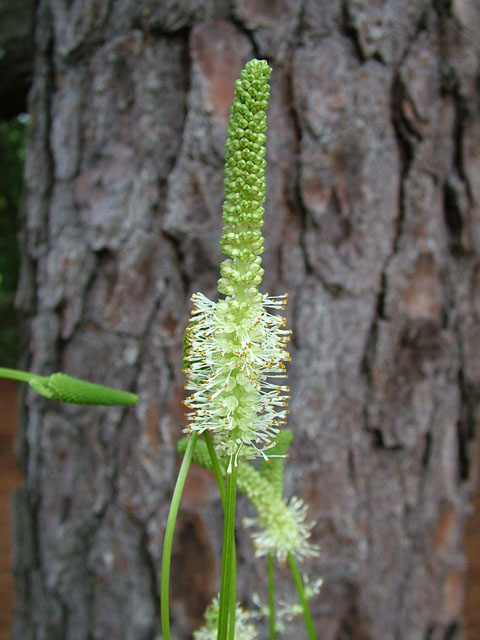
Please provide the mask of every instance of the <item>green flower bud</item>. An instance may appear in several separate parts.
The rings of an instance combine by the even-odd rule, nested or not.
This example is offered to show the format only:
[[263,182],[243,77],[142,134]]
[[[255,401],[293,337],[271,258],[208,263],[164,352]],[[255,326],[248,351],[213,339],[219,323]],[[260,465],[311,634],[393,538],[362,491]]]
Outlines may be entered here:
[[135,404],[138,400],[138,396],[132,393],[121,390],[111,388],[72,377],[62,373],[56,373],[41,380],[33,379],[28,383],[36,392],[48,398],[67,403],[91,405],[102,405],[106,406],[125,405]]
[[[264,200],[266,187],[264,162],[266,121],[265,111],[268,105],[269,89],[268,82],[271,70],[266,61],[254,59],[247,63],[235,85],[235,91],[227,133],[225,178],[224,185],[225,191],[224,218],[225,224],[221,246],[222,250],[235,261],[236,272],[243,273],[250,271],[254,257],[262,250],[263,240],[254,235],[255,231],[261,236],[261,226],[264,210],[261,204]],[[222,271],[221,291],[240,300],[256,298],[257,288],[261,281],[256,280],[252,288],[250,281],[229,276]],[[240,209],[232,215],[230,202],[240,200]],[[250,251],[239,251],[236,247],[240,244]]]
[[113,406],[118,405],[122,406],[135,404],[138,400],[138,396],[129,392],[100,385],[83,380],[61,373],[55,373],[47,377],[19,370],[4,368],[0,368],[0,377],[27,382],[32,389],[41,395],[60,402],[77,404]]

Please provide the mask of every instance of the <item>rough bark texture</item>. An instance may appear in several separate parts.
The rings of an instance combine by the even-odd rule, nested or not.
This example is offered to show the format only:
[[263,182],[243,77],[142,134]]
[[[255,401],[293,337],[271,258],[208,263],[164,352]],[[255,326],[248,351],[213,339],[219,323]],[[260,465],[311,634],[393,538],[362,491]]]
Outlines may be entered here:
[[[171,0],[41,0],[37,3],[35,75],[30,102],[32,125],[27,167],[27,213],[24,226],[25,259],[19,301],[29,316],[28,367],[39,373],[57,370],[138,391],[142,399],[134,410],[63,407],[27,393],[19,448],[27,478],[15,498],[17,611],[14,633],[15,640],[159,639],[158,588],[161,542],[176,469],[175,444],[183,428],[181,346],[192,291],[214,295],[220,252],[223,145],[233,82],[249,57],[266,57],[274,67],[269,124],[265,291],[290,294],[288,321],[293,330],[291,426],[295,433],[294,451],[287,470],[288,489],[305,498],[317,523],[313,535],[324,551],[309,573],[325,577],[323,592],[312,607],[322,640],[445,640],[460,637],[464,562],[462,538],[474,473],[472,449],[477,428],[480,386],[480,231],[479,6],[474,0],[323,0]],[[221,509],[212,476],[194,468],[181,510],[173,570],[173,618],[176,639],[188,638],[218,586]],[[253,561],[250,538],[239,534],[240,596],[248,605],[251,592],[262,589],[263,562]],[[292,624],[286,638],[305,638],[301,624]],[[285,571],[281,590],[291,591]]]

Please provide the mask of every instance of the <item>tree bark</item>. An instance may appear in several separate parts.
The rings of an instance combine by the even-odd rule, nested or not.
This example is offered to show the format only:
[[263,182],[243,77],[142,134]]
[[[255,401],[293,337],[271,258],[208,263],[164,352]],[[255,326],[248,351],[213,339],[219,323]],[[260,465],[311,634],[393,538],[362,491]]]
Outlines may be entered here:
[[[465,564],[461,538],[472,494],[479,401],[480,226],[479,9],[474,1],[279,0],[85,1],[38,0],[36,11],[36,57],[30,108],[32,126],[26,173],[25,257],[18,299],[28,319],[27,365],[38,374],[57,370],[139,392],[141,400],[133,410],[61,406],[26,392],[19,448],[26,480],[14,498],[17,607],[13,637],[17,640],[152,639],[159,637],[159,575],[162,538],[178,460],[174,449],[183,427],[181,351],[192,291],[214,296],[220,258],[223,146],[234,81],[246,59],[265,56],[273,66],[267,169],[265,288],[271,294],[289,293],[288,324],[294,330],[289,373],[292,391],[290,426],[296,435],[287,471],[287,491],[306,499],[322,555],[304,569],[325,579],[321,595],[311,605],[321,640],[444,640],[463,637],[461,617]],[[218,586],[221,510],[212,475],[192,468],[178,524],[171,593],[174,638],[188,638]],[[249,605],[251,593],[264,590],[265,562],[254,560],[250,537],[239,530],[239,597]],[[293,622],[285,637],[305,638],[301,623]],[[280,593],[292,595],[287,571],[280,574]],[[239,520],[250,510],[241,502]]]

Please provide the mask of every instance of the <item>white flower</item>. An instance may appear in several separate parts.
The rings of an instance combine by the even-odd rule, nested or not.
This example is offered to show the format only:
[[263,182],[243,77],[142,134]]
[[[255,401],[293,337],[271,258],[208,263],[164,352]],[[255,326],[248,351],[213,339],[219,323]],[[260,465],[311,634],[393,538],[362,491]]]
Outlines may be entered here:
[[309,540],[314,522],[306,523],[307,507],[302,500],[294,495],[287,504],[282,500],[273,498],[268,492],[263,491],[254,496],[249,495],[257,511],[257,518],[245,518],[243,522],[245,526],[257,526],[259,530],[252,533],[253,541],[257,557],[273,554],[280,560],[284,561],[290,553],[299,559],[318,556],[320,552],[319,547],[311,544]]
[[261,302],[242,304],[230,297],[214,303],[199,292],[192,296],[194,307],[191,320],[185,334],[184,372],[187,378],[185,388],[193,393],[183,402],[191,411],[187,416],[190,422],[187,432],[197,431],[201,433],[207,430],[212,431],[218,454],[232,458],[265,456],[264,450],[273,444],[274,438],[286,421],[289,386],[277,383],[287,378],[285,363],[290,357],[286,349],[290,332],[284,328],[286,319],[278,315],[270,313],[267,308],[283,309],[286,303],[287,294],[277,297],[262,295]]
[[[259,637],[256,628],[250,621],[252,617],[252,613],[244,609],[237,601],[235,619],[235,640],[254,640]],[[218,610],[218,598],[215,598],[205,612],[205,624],[193,634],[194,640],[217,640]]]
[[[287,628],[287,624],[291,622],[295,617],[303,615],[303,609],[301,604],[298,600],[292,601],[288,601],[280,599],[275,609],[275,617],[276,631],[279,633],[285,633]],[[303,574],[302,577],[306,598],[309,600],[318,595],[323,583],[323,578],[317,578],[312,582],[307,574]],[[263,602],[258,593],[253,593],[252,600],[257,609],[251,612],[251,618],[258,620],[269,617],[269,605]]]

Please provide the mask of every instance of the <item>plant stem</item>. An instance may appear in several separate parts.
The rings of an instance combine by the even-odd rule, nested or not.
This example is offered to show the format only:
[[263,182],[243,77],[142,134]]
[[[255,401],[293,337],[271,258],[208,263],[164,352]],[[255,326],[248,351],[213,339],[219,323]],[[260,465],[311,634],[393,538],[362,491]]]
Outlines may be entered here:
[[223,478],[213,444],[210,433],[209,431],[205,431],[203,434],[204,439],[206,443],[212,466],[213,471],[216,479],[220,494],[222,503],[224,509],[225,511],[225,502],[226,498],[225,493],[225,486]]
[[288,556],[288,560],[301,605],[309,640],[317,640],[309,607],[297,563],[293,555],[289,552]]
[[165,533],[162,557],[161,582],[161,616],[163,640],[170,640],[169,599],[169,584],[171,557],[175,524],[184,487],[188,471],[193,455],[198,436],[198,432],[194,432],[187,446],[178,475],[170,507]]
[[275,627],[275,575],[274,556],[270,553],[267,557],[268,586],[268,594],[269,616],[269,640],[275,640],[275,634],[276,636]]
[[[236,560],[235,539],[233,539],[231,577],[230,603],[229,608],[229,619],[228,636],[229,640],[234,640],[236,607]],[[225,485],[211,437],[210,432],[207,431],[203,433],[212,464],[212,468],[216,479],[220,494],[223,507],[225,513],[226,504]]]
[[[237,466],[233,466],[232,472],[227,475],[226,490],[226,501],[224,523],[222,558],[222,568],[220,592],[217,640],[228,640],[228,629],[229,613],[231,609],[231,604],[232,590],[232,559],[234,544],[234,530],[235,520],[236,498]],[[235,622],[235,616],[231,625],[234,626]]]
[[0,367],[0,378],[4,378],[14,380],[25,382],[29,382],[32,380],[39,380],[44,381],[46,377],[15,369],[7,368]]
[[235,640],[236,605],[236,577],[237,579],[236,570],[237,569],[236,562],[236,555],[235,538],[233,533],[233,543],[231,555],[231,569],[229,603],[229,615],[228,636],[228,640]]

